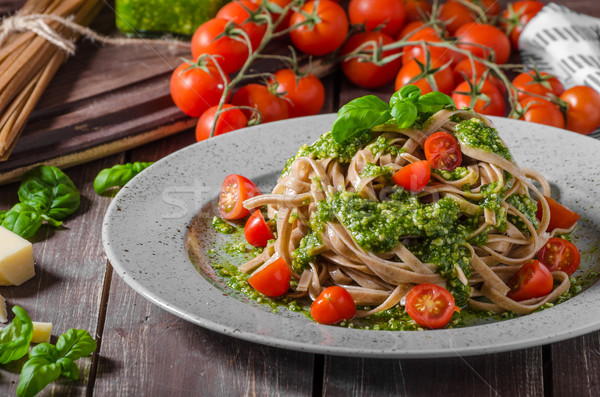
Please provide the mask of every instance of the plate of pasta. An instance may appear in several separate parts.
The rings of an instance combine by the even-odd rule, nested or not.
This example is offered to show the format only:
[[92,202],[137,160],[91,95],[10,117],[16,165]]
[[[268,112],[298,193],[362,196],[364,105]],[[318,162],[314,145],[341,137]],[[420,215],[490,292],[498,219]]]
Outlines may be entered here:
[[[226,134],[173,153],[140,174],[116,195],[104,218],[103,239],[106,253],[116,272],[136,291],[159,306],[188,321],[237,338],[278,347],[324,354],[387,358],[434,357],[483,354],[524,348],[566,339],[600,329],[600,287],[596,282],[600,219],[595,198],[600,191],[600,143],[591,138],[545,126],[501,118],[488,119],[466,110],[450,109],[446,105],[409,127],[395,125],[392,117],[340,137],[335,113],[265,124]],[[340,287],[350,295],[355,311],[326,326],[311,309],[329,287]],[[554,239],[575,244],[581,263],[576,270],[566,268],[554,248],[544,255],[539,252]],[[231,204],[231,190],[224,189],[223,179],[232,174],[244,176],[231,186],[239,188],[247,178],[258,191]],[[445,306],[449,299],[453,305],[441,324],[435,316],[420,320],[414,308]],[[270,231],[256,249],[244,227],[251,220]],[[283,263],[288,277],[281,292],[273,292],[277,282],[264,277],[277,264]],[[581,218],[561,224],[552,215],[555,204],[570,209]],[[414,297],[417,285],[443,289],[451,298],[431,300],[432,292]],[[546,279],[541,283],[531,264],[555,260],[555,267],[542,266]],[[240,221],[230,214],[240,212]]]

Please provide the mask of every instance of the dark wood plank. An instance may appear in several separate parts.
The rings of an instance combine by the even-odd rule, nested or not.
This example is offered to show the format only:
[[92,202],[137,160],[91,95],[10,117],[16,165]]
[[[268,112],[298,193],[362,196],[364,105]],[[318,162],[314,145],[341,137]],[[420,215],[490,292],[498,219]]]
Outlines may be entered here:
[[553,380],[552,384],[553,396],[559,396],[571,395],[574,396],[596,396],[600,395],[600,332],[595,332],[584,336],[551,345],[552,373]]
[[[1,287],[0,292],[6,299],[9,306],[18,305],[26,309],[33,320],[53,323],[53,342],[61,334],[72,328],[87,329],[93,337],[96,333],[106,266],[106,262],[101,241],[102,218],[111,198],[97,196],[93,190],[92,181],[99,170],[122,160],[123,155],[117,155],[67,171],[82,194],[82,201],[80,209],[64,222],[64,228],[58,229],[43,226],[35,237],[34,253],[36,276],[21,286],[15,287]],[[85,394],[90,370],[91,359],[83,359],[78,362],[81,376],[77,382],[59,380],[47,388],[46,394],[53,393],[72,396]],[[13,365],[4,368],[0,385],[0,395],[15,395],[18,378],[17,366]],[[7,209],[18,201],[16,193],[18,185],[13,184],[0,189],[0,210]]]

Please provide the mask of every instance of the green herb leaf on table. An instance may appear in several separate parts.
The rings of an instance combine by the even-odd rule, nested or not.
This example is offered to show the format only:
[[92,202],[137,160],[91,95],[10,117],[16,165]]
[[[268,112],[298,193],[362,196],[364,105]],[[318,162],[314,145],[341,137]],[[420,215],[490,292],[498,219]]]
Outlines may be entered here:
[[94,189],[97,194],[102,194],[107,190],[114,187],[121,187],[125,185],[139,173],[154,163],[152,162],[133,162],[135,163],[120,164],[113,166],[113,167],[101,170],[94,180]]
[[0,364],[6,364],[12,361],[17,360],[26,355],[29,349],[33,333],[33,323],[25,310],[18,306],[14,306],[12,310],[15,316],[11,324],[4,328],[0,332]]
[[332,127],[331,133],[335,142],[341,143],[362,133],[377,125],[383,124],[391,118],[390,108],[386,102],[373,95],[367,95],[353,100],[346,104],[338,111],[338,115]]
[[27,204],[21,203],[17,203],[3,215],[2,226],[20,236],[27,239],[33,237],[33,236],[43,223],[43,219],[39,212],[33,207]]
[[89,356],[97,347],[96,341],[92,338],[88,332],[84,330],[70,329],[67,332],[59,337],[56,344],[60,356],[74,360],[84,357]]

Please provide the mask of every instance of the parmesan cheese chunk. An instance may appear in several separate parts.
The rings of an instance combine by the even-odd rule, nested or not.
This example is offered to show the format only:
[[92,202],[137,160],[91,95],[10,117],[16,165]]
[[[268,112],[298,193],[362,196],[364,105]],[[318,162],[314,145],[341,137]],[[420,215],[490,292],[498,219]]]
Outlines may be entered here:
[[19,285],[35,276],[32,244],[27,240],[8,230],[0,226],[0,286]]
[[52,323],[41,322],[37,322],[33,321],[33,333],[31,343],[49,343],[51,338],[52,330]]

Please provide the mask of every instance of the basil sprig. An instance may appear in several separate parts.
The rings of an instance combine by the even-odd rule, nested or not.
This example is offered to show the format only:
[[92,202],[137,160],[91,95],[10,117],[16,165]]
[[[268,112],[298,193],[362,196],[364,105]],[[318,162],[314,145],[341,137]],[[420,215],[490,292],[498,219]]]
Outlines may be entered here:
[[101,195],[107,190],[114,187],[122,187],[132,179],[139,173],[154,163],[152,162],[133,162],[135,163],[120,164],[101,170],[94,180],[94,189],[96,193]]
[[33,324],[29,316],[25,310],[18,306],[14,306],[12,310],[15,316],[11,324],[4,328],[0,332],[0,364],[6,364],[12,361],[19,359],[27,354],[33,334]]
[[451,97],[436,91],[421,95],[421,91],[417,86],[407,85],[397,92],[393,94],[388,104],[374,95],[369,95],[354,99],[342,107],[338,112],[338,116],[333,124],[331,133],[333,138],[337,143],[341,143],[377,126],[385,123],[392,122],[400,129],[410,127],[418,121],[423,122],[433,114],[447,106],[456,107]]

